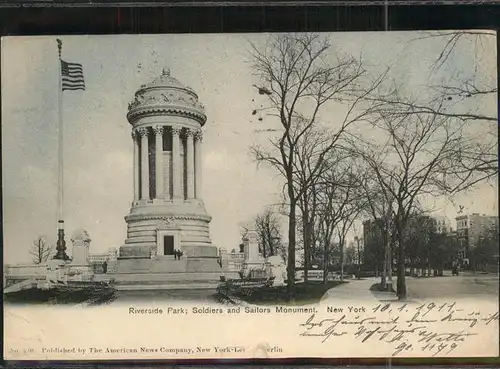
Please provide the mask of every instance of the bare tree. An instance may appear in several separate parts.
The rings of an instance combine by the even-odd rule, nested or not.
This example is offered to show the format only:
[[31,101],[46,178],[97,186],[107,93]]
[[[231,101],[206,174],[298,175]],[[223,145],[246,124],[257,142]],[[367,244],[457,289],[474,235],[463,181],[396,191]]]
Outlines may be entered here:
[[430,276],[432,243],[433,236],[436,232],[436,222],[433,218],[421,211],[417,210],[413,211],[409,219],[405,237],[407,241],[405,245],[407,258],[409,263],[410,271],[410,275],[417,273],[422,275],[426,274]]
[[[328,170],[330,166],[335,164],[330,160],[325,160],[326,149],[331,146],[331,138],[327,130],[319,128],[313,128],[303,134],[295,153],[296,158],[294,162],[295,169],[294,184],[296,188],[296,192],[302,194],[298,199],[298,206],[301,212],[300,224],[302,229],[302,238],[304,254],[304,282],[307,283],[308,279],[308,272],[311,266],[314,245],[316,244],[316,239],[315,226],[318,201],[318,182],[321,178],[322,173]],[[317,165],[320,160],[321,162],[319,168]]]
[[32,260],[34,264],[41,264],[47,261],[51,254],[53,250],[53,245],[49,244],[44,236],[39,236],[34,240],[31,248],[29,252],[32,256]]
[[[459,149],[467,145],[468,139],[466,122],[456,120],[442,114],[419,113],[417,108],[412,105],[408,105],[405,112],[395,107],[390,103],[378,110],[373,116],[373,125],[383,133],[383,139],[378,143],[372,142],[362,155],[368,164],[379,184],[393,201],[391,212],[394,219],[398,245],[398,285],[397,292],[400,299],[406,298],[405,268],[405,254],[404,249],[406,229],[410,215],[417,205],[420,198],[425,195],[436,195],[449,194],[464,188],[474,185],[479,179],[472,174],[462,180],[460,186],[450,186],[457,178],[448,175],[450,165],[454,160]],[[439,113],[444,107],[444,99],[436,108]],[[396,91],[391,98],[395,101],[401,100]]]
[[257,234],[259,245],[259,253],[265,258],[270,256],[279,255],[283,256],[286,255],[283,251],[283,247],[280,215],[270,207],[267,208],[255,216],[251,220],[239,223],[241,238],[245,238],[250,230],[254,230]]
[[[370,169],[361,177],[360,186],[365,198],[365,206],[362,213],[373,219],[373,224],[377,227],[384,242],[384,254],[382,271],[381,276],[381,287],[391,289],[392,283],[392,240],[394,233],[394,225],[392,213],[394,204],[394,200],[389,191],[383,186],[381,186],[378,180],[370,175]],[[386,179],[390,182],[392,178]]]
[[[498,174],[498,124],[497,102],[498,88],[495,71],[478,70],[474,67],[466,70],[455,70],[455,75],[448,79],[430,83],[425,90],[426,98],[416,100],[402,99],[394,93],[377,97],[378,101],[383,101],[391,106],[394,114],[400,114],[404,116],[409,113],[414,114],[446,117],[461,123],[474,123],[473,130],[476,134],[469,134],[468,140],[456,148],[454,162],[447,169],[447,181],[442,183],[446,191],[458,192],[467,189],[470,185],[472,175],[477,183],[491,178],[495,178]],[[451,63],[455,53],[461,53],[460,47],[475,51],[476,55],[486,54],[486,57],[495,58],[494,54],[489,51],[496,42],[496,34],[490,31],[476,30],[456,30],[427,32],[411,42],[433,39],[444,40],[442,51],[437,55],[432,69],[430,78],[444,68],[457,68],[455,63]],[[481,65],[491,64],[487,61]]]
[[256,216],[254,220],[255,227],[259,240],[260,252],[264,258],[280,254],[280,246],[282,238],[280,221],[276,213],[271,210],[268,207],[264,212]]
[[[342,209],[340,218],[337,224],[337,231],[339,243],[340,259],[340,278],[343,282],[344,272],[344,253],[347,235],[349,231],[350,231],[354,221],[355,221],[361,212],[364,206],[363,201],[359,198],[359,194],[356,192],[355,183],[352,183],[352,188],[348,191],[353,193],[351,198],[346,198],[346,202]],[[357,179],[354,180],[357,182]]]
[[345,236],[355,217],[357,207],[356,180],[355,171],[352,159],[348,152],[338,150],[330,154],[329,160],[336,164],[331,166],[322,175],[317,185],[317,194],[318,202],[316,218],[318,223],[317,227],[320,241],[323,252],[323,267],[324,271],[323,282],[326,283],[332,250],[332,243],[336,229],[339,235],[339,250],[342,258],[342,244],[345,240]]
[[[464,78],[455,78],[433,85],[430,81],[424,92],[418,96],[410,97],[401,94],[398,88],[370,95],[366,100],[377,104],[377,111],[374,115],[373,125],[384,134],[378,145],[371,141],[366,147],[364,156],[381,188],[381,192],[391,203],[390,211],[396,233],[398,252],[398,296],[402,299],[406,297],[405,271],[405,244],[409,217],[414,210],[419,198],[426,195],[449,195],[468,189],[476,184],[496,176],[498,172],[498,133],[496,109],[491,109],[493,98],[498,92],[494,76],[491,72],[483,79],[480,74],[469,74]],[[444,65],[459,43],[470,37],[480,39],[494,34],[481,31],[454,31],[429,34],[420,38],[439,37],[446,40],[443,50],[437,57],[432,74]]]
[[[458,119],[464,121],[484,121],[496,123],[497,119],[496,109],[489,111],[485,110],[483,104],[467,104],[472,99],[477,98],[481,99],[488,98],[496,100],[498,89],[495,73],[482,74],[475,68],[459,74],[437,85],[430,85],[428,90],[436,92],[427,102],[423,101],[411,103],[418,113],[436,114]],[[491,46],[496,43],[496,35],[494,31],[474,30],[451,30],[449,31],[436,31],[426,32],[410,42],[428,41],[430,39],[438,39],[444,42],[441,52],[437,55],[430,73],[435,74],[448,65],[453,58],[454,53],[461,53],[460,47],[465,47],[469,50],[473,50],[478,55],[484,52],[489,53],[488,57],[496,57],[491,51]],[[447,110],[437,109],[430,103],[443,98],[453,102]],[[408,105],[410,102],[392,101],[397,104]]]
[[373,99],[378,104],[383,103],[384,107],[380,110],[381,115],[386,116],[390,115],[395,119],[403,120],[413,115],[412,119],[416,121],[424,119],[428,121],[437,120],[452,122],[462,129],[463,133],[460,145],[455,146],[453,154],[447,157],[451,160],[441,162],[442,179],[435,182],[441,186],[442,192],[453,193],[465,190],[474,184],[496,177],[498,173],[498,135],[497,118],[492,116],[483,116],[458,112],[451,112],[449,98],[446,94],[433,97],[431,101],[425,102],[416,102],[400,95],[396,89],[384,96],[380,95]]
[[318,240],[320,244],[319,249],[323,251],[322,259],[323,271],[323,283],[327,282],[328,278],[330,259],[333,237],[336,226],[340,219],[339,211],[341,210],[342,204],[336,204],[339,197],[338,192],[339,188],[332,186],[325,186],[323,181],[320,185],[320,189],[318,192],[318,205],[316,218],[317,220]]
[[283,35],[271,36],[267,45],[263,49],[251,44],[252,71],[260,81],[259,93],[267,98],[272,115],[279,121],[280,127],[278,137],[270,140],[270,148],[255,146],[252,150],[257,161],[269,164],[279,172],[285,180],[284,193],[288,202],[288,243],[287,284],[288,296],[292,301],[295,295],[296,223],[298,201],[309,186],[309,178],[305,187],[296,188],[296,153],[300,146],[302,137],[317,124],[320,112],[330,103],[346,103],[347,112],[337,125],[337,131],[329,133],[329,142],[311,170],[313,176],[321,170],[326,153],[337,144],[338,140],[349,126],[366,115],[365,110],[359,114],[354,109],[364,97],[354,93],[359,90],[356,86],[366,73],[360,62],[350,56],[344,56],[337,54],[334,63],[328,60],[330,45],[327,39],[315,34]]

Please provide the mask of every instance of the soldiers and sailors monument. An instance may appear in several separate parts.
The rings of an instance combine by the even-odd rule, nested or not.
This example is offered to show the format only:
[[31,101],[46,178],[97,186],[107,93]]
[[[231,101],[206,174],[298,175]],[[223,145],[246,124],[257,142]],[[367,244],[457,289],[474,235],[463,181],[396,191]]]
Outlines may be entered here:
[[[77,292],[97,286],[107,293],[112,290],[172,289],[213,290],[225,279],[237,279],[268,275],[276,278],[283,274],[283,261],[264,260],[260,255],[258,240],[252,230],[245,239],[242,264],[238,266],[230,262],[231,257],[223,250],[212,244],[210,233],[211,216],[206,211],[202,195],[202,160],[203,128],[207,121],[204,107],[195,91],[172,76],[169,69],[164,68],[161,74],[150,82],[140,86],[129,105],[126,117],[131,126],[133,158],[133,196],[129,210],[125,217],[127,228],[126,236],[117,253],[115,247],[110,248],[106,254],[92,254],[90,244],[91,239],[86,229],[80,228],[75,231],[71,240],[73,245],[72,258],[66,255],[63,228],[59,228],[59,239],[56,256],[45,264],[8,266],[5,281],[9,287],[8,294],[41,288],[47,290],[67,279],[73,284],[69,288]],[[62,195],[62,181],[59,188]]]
[[[108,254],[91,254],[90,249],[90,236],[83,228],[75,231],[73,238],[73,259],[65,255],[64,233],[60,227],[57,252],[64,256],[49,260],[50,268],[74,279],[110,283],[119,290],[164,289],[174,288],[201,289],[212,289],[220,283],[221,277],[238,278],[238,270],[230,270],[223,257],[225,253],[212,244],[209,227],[212,218],[206,211],[202,196],[202,148],[203,128],[207,120],[204,108],[194,90],[184,85],[170,74],[170,70],[165,68],[159,76],[138,89],[128,107],[127,119],[131,126],[131,136],[133,143],[133,192],[130,210],[125,216],[127,234],[116,256],[116,248],[111,248]],[[47,268],[45,264],[8,266],[5,279],[13,293],[32,287],[33,283],[47,280]],[[93,271],[93,262],[103,258],[102,272]]]
[[[127,226],[127,236],[124,245],[120,247],[115,282],[120,283],[147,281],[184,280],[216,281],[220,279],[221,269],[217,247],[211,244],[209,229],[211,218],[206,211],[202,197],[202,128],[208,119],[195,91],[184,85],[171,75],[170,69],[165,68],[161,75],[148,84],[142,85],[129,105],[127,118],[132,127],[132,138],[134,145],[133,185],[134,193],[130,210],[125,219]],[[176,255],[182,255],[178,261]]]

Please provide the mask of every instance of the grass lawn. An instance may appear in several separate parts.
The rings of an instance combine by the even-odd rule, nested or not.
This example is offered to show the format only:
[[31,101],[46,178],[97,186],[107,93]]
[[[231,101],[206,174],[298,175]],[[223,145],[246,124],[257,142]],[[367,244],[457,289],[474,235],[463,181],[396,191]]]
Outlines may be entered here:
[[286,286],[280,287],[264,287],[253,290],[251,294],[235,293],[237,297],[246,302],[259,305],[274,305],[278,304],[287,305],[304,305],[317,303],[328,290],[339,285],[348,282],[334,281],[329,281],[325,284],[319,281],[310,281],[307,283],[300,283],[296,284],[296,297],[294,302],[288,301]]

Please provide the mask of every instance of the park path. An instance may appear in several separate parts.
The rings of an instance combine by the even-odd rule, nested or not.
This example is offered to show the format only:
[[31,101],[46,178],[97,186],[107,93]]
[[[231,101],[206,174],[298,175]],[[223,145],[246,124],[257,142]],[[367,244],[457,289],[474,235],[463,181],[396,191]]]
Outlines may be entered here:
[[[457,276],[446,275],[442,277],[416,278],[410,277],[406,277],[408,296],[405,302],[413,302],[418,303],[426,300],[445,299],[457,299],[472,298],[498,301],[498,275],[491,275],[473,274],[467,272]],[[349,282],[330,289],[324,295],[321,301],[352,301],[356,300],[379,301],[393,301],[397,300],[396,294],[387,292],[371,291],[370,288],[374,283],[379,283],[380,278],[368,278],[359,280],[349,280]],[[397,278],[393,278],[393,284],[397,283]]]
[[330,289],[326,292],[320,301],[327,303],[334,300],[341,301],[366,301],[375,302],[393,300],[397,300],[397,299],[394,293],[389,293],[371,292],[370,287],[374,284],[380,282],[380,278],[365,278],[359,280],[355,279],[349,280],[348,283],[343,284]]

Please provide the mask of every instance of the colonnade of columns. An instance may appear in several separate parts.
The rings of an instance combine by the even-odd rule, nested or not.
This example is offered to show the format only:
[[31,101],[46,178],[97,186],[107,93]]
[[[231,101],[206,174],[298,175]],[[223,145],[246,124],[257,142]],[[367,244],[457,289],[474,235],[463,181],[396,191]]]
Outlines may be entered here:
[[[149,159],[149,135],[154,134],[155,138],[155,184],[156,192],[154,197],[158,199],[170,199],[170,181],[164,186],[164,146],[164,135],[171,135],[172,141],[171,153],[172,169],[170,173],[172,185],[172,200],[201,199],[201,158],[202,131],[198,129],[181,128],[158,125],[153,127],[142,127],[132,131],[132,136],[134,143],[134,202],[141,200],[151,200],[150,187],[151,171]],[[186,138],[186,155],[184,168],[185,174],[182,170],[181,152],[184,148],[182,140]],[[183,183],[186,175],[186,192],[184,189]]]

